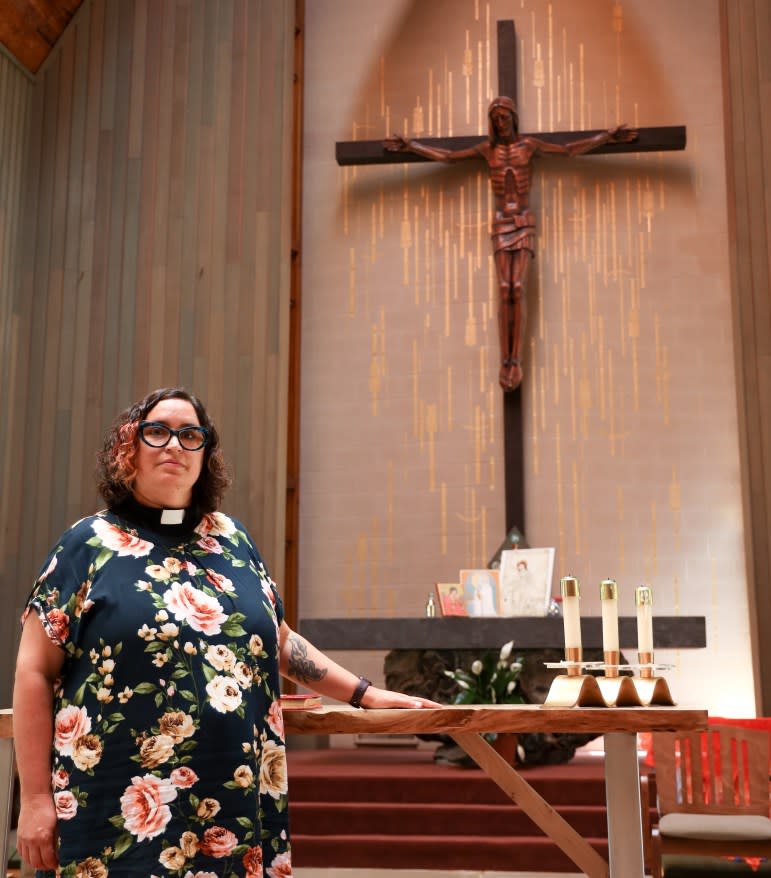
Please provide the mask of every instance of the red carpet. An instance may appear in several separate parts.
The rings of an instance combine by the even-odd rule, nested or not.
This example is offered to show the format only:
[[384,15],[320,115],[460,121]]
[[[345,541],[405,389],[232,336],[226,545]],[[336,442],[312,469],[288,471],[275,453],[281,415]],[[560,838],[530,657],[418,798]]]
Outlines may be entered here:
[[[294,864],[299,867],[457,869],[579,872],[577,868],[481,770],[434,764],[431,750],[410,750],[373,747],[365,749],[289,750],[290,808]],[[578,757],[566,765],[521,768],[522,776],[607,859],[604,774],[601,758]]]

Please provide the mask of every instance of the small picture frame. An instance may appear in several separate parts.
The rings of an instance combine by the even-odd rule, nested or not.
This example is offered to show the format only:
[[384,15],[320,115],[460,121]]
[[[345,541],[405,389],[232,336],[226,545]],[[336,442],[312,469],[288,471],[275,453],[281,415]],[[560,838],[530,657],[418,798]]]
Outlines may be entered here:
[[508,550],[502,551],[498,595],[498,615],[508,617],[547,616],[552,594],[552,585],[555,551],[554,547]]
[[465,602],[463,598],[463,591],[460,583],[442,583],[436,582],[435,587],[437,602],[442,616],[468,616]]
[[460,582],[467,615],[471,617],[487,617],[499,615],[498,608],[499,570],[485,568],[461,569],[460,574]]

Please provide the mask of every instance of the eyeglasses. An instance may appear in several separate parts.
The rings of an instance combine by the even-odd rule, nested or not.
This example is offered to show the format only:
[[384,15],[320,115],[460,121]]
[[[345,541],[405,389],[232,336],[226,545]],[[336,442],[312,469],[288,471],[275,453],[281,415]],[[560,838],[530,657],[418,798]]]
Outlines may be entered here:
[[177,430],[158,422],[144,421],[139,424],[138,430],[140,438],[150,447],[159,448],[165,447],[171,440],[172,436],[176,436],[181,448],[190,451],[198,451],[208,444],[209,436],[207,429],[201,426],[188,426]]

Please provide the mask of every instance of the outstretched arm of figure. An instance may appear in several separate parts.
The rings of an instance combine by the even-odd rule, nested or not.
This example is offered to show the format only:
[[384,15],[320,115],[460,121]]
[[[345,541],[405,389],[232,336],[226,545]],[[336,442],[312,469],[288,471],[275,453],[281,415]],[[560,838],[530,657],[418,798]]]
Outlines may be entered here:
[[475,158],[485,158],[477,146],[461,150],[450,150],[440,147],[432,147],[414,140],[408,140],[401,136],[395,134],[383,141],[383,145],[386,150],[392,152],[410,152],[431,160],[449,163]]
[[527,138],[536,144],[537,152],[541,154],[561,155],[570,157],[587,153],[601,146],[611,143],[629,143],[637,139],[638,133],[636,129],[629,128],[625,125],[620,125],[602,132],[596,135],[571,142],[564,145],[551,143],[533,138]]
[[[280,670],[282,675],[318,693],[342,702],[349,702],[360,683],[359,677],[333,661],[283,622],[280,628]],[[361,706],[365,708],[432,708],[441,707],[440,703],[418,696],[389,691],[370,685],[361,697]]]
[[53,688],[62,666],[65,653],[51,641],[36,614],[30,611],[25,621],[17,659],[13,700],[14,744],[20,781],[20,810],[17,835],[17,848],[23,862],[37,869],[52,870],[58,866],[56,847],[56,814],[51,781],[51,754],[53,735]]

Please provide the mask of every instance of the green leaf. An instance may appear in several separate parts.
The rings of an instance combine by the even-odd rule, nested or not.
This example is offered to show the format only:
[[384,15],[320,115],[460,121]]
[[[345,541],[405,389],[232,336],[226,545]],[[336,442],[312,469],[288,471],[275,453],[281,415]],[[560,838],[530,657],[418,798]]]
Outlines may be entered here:
[[127,851],[131,847],[134,842],[133,836],[129,833],[123,833],[118,839],[115,844],[114,851],[114,858],[117,858]]
[[157,690],[157,685],[147,682],[143,682],[135,686],[133,690],[135,694],[145,695],[146,694],[151,694]]
[[113,553],[111,549],[103,548],[99,553],[96,558],[94,562],[94,566],[97,571],[103,567],[106,562],[112,557]]
[[239,825],[250,830],[253,826],[253,821],[248,818],[244,817],[239,817],[235,819]]

